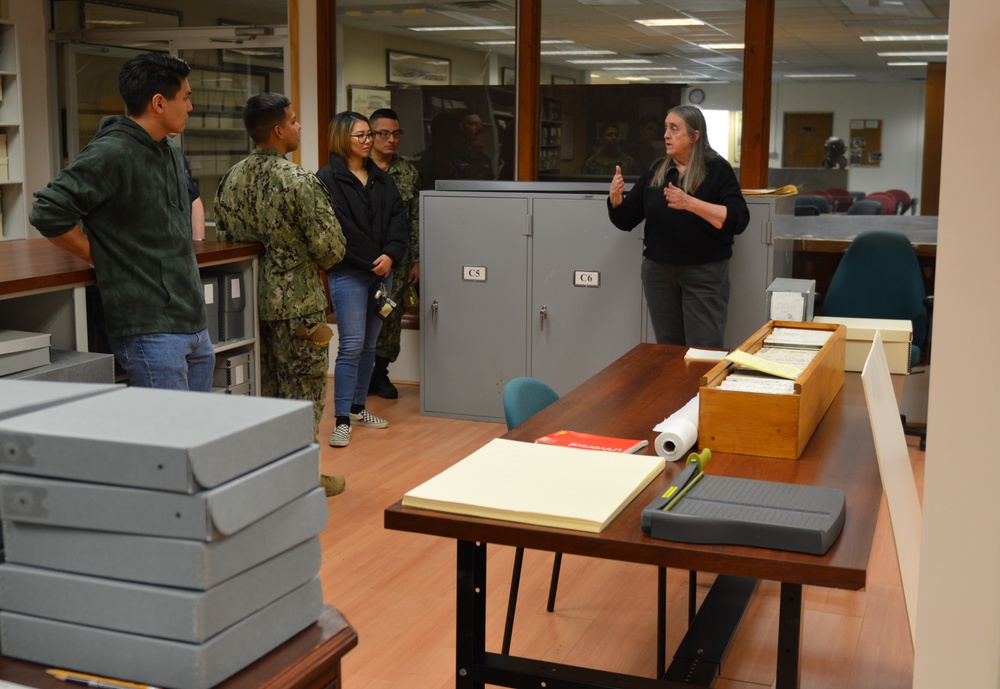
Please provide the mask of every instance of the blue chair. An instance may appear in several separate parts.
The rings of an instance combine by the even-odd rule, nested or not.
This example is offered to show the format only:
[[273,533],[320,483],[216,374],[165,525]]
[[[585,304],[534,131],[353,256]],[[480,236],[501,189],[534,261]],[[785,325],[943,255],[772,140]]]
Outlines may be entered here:
[[882,204],[877,201],[865,200],[857,200],[859,201],[854,201],[847,211],[847,215],[879,215],[882,211]]
[[[831,316],[911,320],[913,332],[911,362],[920,360],[920,348],[930,337],[930,315],[933,299],[925,294],[923,275],[915,252],[908,238],[898,231],[873,230],[859,233],[849,246],[835,272],[822,303],[822,315]],[[920,447],[924,449],[926,441],[926,429],[906,427],[904,418],[905,433],[921,437]]]
[[[511,430],[535,414],[558,400],[559,396],[550,386],[537,379],[526,377],[511,379],[503,389],[502,398],[505,418],[508,430]],[[524,553],[524,547],[516,547],[507,612],[501,654],[509,654],[518,591]],[[561,553],[555,553],[547,607],[548,612],[553,612],[561,562]]]
[[797,196],[794,201],[796,209],[800,209],[806,207],[810,207],[815,208],[818,214],[831,214],[833,211],[830,203],[826,197],[809,193]]
[[549,386],[540,380],[527,377],[521,377],[510,380],[504,388],[502,397],[505,418],[508,430],[511,430],[535,414],[559,399],[558,394]]
[[[503,406],[508,432],[532,416],[558,400],[559,396],[551,387],[539,380],[527,376],[510,380],[504,388],[502,396]],[[501,653],[509,655],[520,577],[523,563],[524,547],[516,547]],[[659,640],[665,639],[666,579],[666,568],[661,565],[658,569],[658,610],[657,627]],[[562,553],[555,553],[546,610],[553,613],[558,583]],[[696,572],[690,571],[689,576],[688,620],[691,625],[695,615],[697,581]],[[662,675],[665,662],[664,649],[658,648],[658,674]]]

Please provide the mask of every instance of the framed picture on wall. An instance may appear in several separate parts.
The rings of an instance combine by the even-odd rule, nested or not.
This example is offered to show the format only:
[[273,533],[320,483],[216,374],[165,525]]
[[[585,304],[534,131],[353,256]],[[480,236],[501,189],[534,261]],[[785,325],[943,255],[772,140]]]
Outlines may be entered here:
[[502,85],[515,85],[515,69],[508,67],[501,67],[501,81]]
[[446,58],[422,55],[387,48],[386,53],[386,82],[392,84],[433,85],[450,85],[451,79],[451,60]]
[[576,85],[576,79],[574,78],[556,75],[551,75],[551,85]]
[[391,91],[387,88],[371,86],[347,85],[349,109],[367,117],[374,111],[381,108],[391,108]]

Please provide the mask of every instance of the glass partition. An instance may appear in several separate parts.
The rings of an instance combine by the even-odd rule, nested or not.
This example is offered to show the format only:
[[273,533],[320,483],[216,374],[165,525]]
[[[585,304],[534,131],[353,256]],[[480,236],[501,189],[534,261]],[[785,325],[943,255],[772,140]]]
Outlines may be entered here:
[[[51,0],[55,40],[65,46],[59,53],[60,105],[64,124],[61,148],[63,165],[71,161],[93,137],[103,116],[125,114],[116,79],[123,63],[138,53],[152,51],[172,52],[187,61],[191,67],[192,107],[186,129],[177,137],[200,189],[211,237],[214,216],[214,193],[223,174],[253,149],[242,123],[242,107],[248,97],[266,91],[287,92],[285,82],[288,36],[285,26],[256,26],[253,34],[237,34],[236,27],[284,21],[287,9],[285,0],[267,0],[268,8],[260,3],[234,14],[229,4],[211,0],[157,1],[161,8],[101,0]],[[186,20],[209,26],[208,30],[189,27],[176,28]]]

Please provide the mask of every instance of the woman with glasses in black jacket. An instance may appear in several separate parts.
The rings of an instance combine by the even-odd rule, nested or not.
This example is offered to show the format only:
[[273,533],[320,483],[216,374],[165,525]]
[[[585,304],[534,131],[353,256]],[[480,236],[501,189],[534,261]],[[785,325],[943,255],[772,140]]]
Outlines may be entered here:
[[391,289],[393,265],[401,260],[406,250],[408,227],[406,213],[400,196],[391,178],[369,158],[374,135],[367,119],[358,113],[348,111],[337,114],[331,122],[328,132],[329,162],[319,170],[318,177],[330,192],[335,212],[347,243],[345,258],[328,271],[329,292],[337,322],[339,346],[334,369],[334,399],[336,426],[328,444],[334,447],[346,447],[350,441],[352,425],[384,429],[389,422],[368,412],[365,405],[381,323],[377,307],[380,290],[387,296]]

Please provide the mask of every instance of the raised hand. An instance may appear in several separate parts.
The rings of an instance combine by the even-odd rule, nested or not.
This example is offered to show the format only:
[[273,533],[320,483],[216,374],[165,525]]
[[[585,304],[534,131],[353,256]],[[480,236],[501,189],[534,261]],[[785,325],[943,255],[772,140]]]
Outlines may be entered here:
[[612,206],[617,207],[622,203],[625,190],[625,184],[620,166],[616,165],[615,169],[615,173],[611,182],[609,194]]

